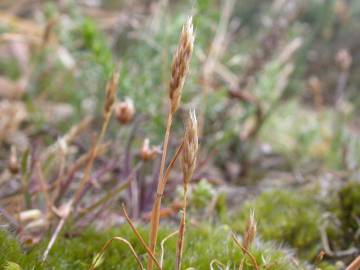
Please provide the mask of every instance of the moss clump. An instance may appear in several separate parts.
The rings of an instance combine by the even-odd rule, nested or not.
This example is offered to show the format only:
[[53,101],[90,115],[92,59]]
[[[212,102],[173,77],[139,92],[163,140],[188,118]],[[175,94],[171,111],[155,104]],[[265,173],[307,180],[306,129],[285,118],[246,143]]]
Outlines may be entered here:
[[[0,267],[4,267],[7,261],[11,261],[18,264],[24,269],[87,269],[93,259],[98,253],[105,242],[114,236],[122,236],[130,241],[144,262],[146,259],[146,254],[143,248],[139,244],[131,230],[126,226],[122,226],[121,228],[100,233],[90,229],[85,230],[81,235],[72,238],[60,237],[53,248],[45,265],[41,266],[37,258],[36,254],[40,254],[44,250],[45,244],[41,245],[34,248],[29,254],[25,254],[21,249],[17,241],[3,233],[1,235],[1,244]],[[216,259],[227,265],[232,269],[238,264],[242,258],[242,254],[231,238],[231,232],[228,226],[220,226],[215,229],[211,226],[206,225],[202,225],[196,228],[189,227],[187,231],[186,242],[183,265],[185,269],[191,266],[197,269],[209,269],[212,260]],[[268,269],[284,270],[299,269],[293,265],[290,257],[281,250],[267,243],[261,243],[259,242],[254,245],[252,251],[259,265]],[[102,262],[97,269],[137,269],[137,266],[128,248],[123,244],[115,241],[106,253]],[[165,243],[164,269],[173,269],[175,260],[176,236]],[[159,238],[160,240],[177,228],[161,228]],[[248,270],[253,269],[253,267],[248,259],[244,268]],[[147,228],[141,228],[140,233],[145,236],[147,235]]]
[[15,265],[17,264],[24,269],[29,269],[26,267],[30,265],[36,267],[34,268],[39,269],[39,264],[36,259],[36,252],[27,252],[22,249],[17,239],[12,236],[7,232],[3,230],[0,230],[0,269],[14,269]]
[[306,193],[289,191],[277,191],[264,192],[253,201],[250,201],[245,204],[240,213],[236,213],[234,217],[236,221],[232,226],[234,230],[241,232],[245,231],[245,224],[251,209],[255,209],[255,212],[258,219],[258,230],[261,237],[265,240],[274,240],[280,243],[284,243],[297,250],[300,257],[306,259],[313,259],[317,254],[319,250],[320,238],[318,225],[321,215],[320,207],[316,201],[314,196]]
[[360,217],[360,182],[350,181],[339,191],[338,196],[338,211],[337,215],[341,223],[341,228],[343,233],[343,237],[342,239],[344,243],[343,248],[348,247],[351,243],[356,246],[360,246],[360,238],[359,231],[360,227],[359,223]]

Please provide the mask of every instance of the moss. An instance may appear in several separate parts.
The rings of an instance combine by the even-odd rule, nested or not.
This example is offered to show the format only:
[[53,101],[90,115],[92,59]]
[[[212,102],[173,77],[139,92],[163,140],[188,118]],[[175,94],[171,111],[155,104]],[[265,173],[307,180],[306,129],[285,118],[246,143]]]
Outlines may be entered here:
[[236,220],[232,226],[236,231],[243,232],[245,228],[245,224],[248,216],[251,209],[255,209],[255,212],[258,219],[258,230],[261,237],[265,240],[273,240],[290,246],[296,249],[301,258],[312,259],[316,256],[319,250],[320,237],[318,227],[318,223],[321,216],[320,209],[316,201],[314,196],[302,192],[282,191],[269,191],[258,196],[256,200],[245,203],[240,213],[235,214],[234,219]]
[[350,181],[339,191],[338,196],[339,201],[338,210],[338,217],[341,222],[342,230],[344,234],[344,240],[349,246],[349,243],[353,243],[358,246],[360,245],[360,235],[357,233],[360,229],[359,225],[360,213],[360,182]]
[[326,262],[321,262],[318,266],[317,264],[317,269],[324,270],[338,270],[339,268],[333,265],[331,265]]
[[[36,251],[32,252],[28,252],[22,249],[17,239],[9,234],[5,230],[0,230],[0,269],[14,269],[15,265],[17,264],[23,269],[28,269],[25,267],[31,265],[37,268],[35,269],[40,269],[37,260]],[[8,268],[12,266],[13,268]]]
[[[98,253],[105,242],[114,236],[121,236],[127,239],[133,244],[135,249],[144,261],[146,260],[146,253],[139,245],[132,231],[126,226],[122,226],[121,228],[99,233],[92,229],[87,229],[80,236],[70,238],[62,237],[58,239],[49,256],[46,265],[40,266],[36,254],[41,254],[45,246],[45,241],[42,245],[35,247],[32,251],[27,254],[21,249],[17,241],[3,233],[1,235],[1,251],[6,251],[0,253],[0,266],[3,267],[8,260],[18,264],[24,269],[87,269],[93,259]],[[198,269],[209,269],[210,264],[213,259],[217,259],[232,269],[237,265],[243,256],[232,240],[229,227],[225,226],[220,226],[215,229],[211,226],[201,224],[198,228],[188,227],[186,237],[186,244],[183,265],[185,269],[192,266]],[[252,252],[256,258],[259,265],[266,266],[266,269],[282,270],[297,269],[291,262],[291,258],[281,250],[267,243],[259,243],[254,245]],[[98,269],[137,269],[136,264],[131,254],[126,246],[122,243],[114,242],[111,247],[105,255],[104,259]],[[176,237],[174,237],[165,243],[165,252],[164,269],[173,269],[175,260],[174,259],[176,247]],[[174,228],[162,228],[159,235],[159,239],[163,239],[167,235],[176,229]],[[146,237],[148,231],[143,227],[139,232]],[[248,260],[244,269],[254,269]]]

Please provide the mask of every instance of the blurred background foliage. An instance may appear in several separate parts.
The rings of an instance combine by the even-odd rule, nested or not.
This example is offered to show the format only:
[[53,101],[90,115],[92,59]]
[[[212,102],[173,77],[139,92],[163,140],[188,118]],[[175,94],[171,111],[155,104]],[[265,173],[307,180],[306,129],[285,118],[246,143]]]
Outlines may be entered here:
[[[115,64],[120,63],[121,79],[118,94],[119,100],[129,96],[134,102],[138,118],[150,120],[141,125],[141,131],[155,143],[159,144],[164,128],[163,114],[166,110],[167,83],[169,76],[172,54],[175,48],[179,28],[187,15],[194,15],[197,39],[190,77],[185,87],[182,110],[196,107],[204,125],[202,149],[217,149],[217,165],[225,171],[227,165],[222,161],[241,160],[239,174],[229,177],[235,181],[248,174],[252,165],[265,152],[285,154],[289,166],[300,166],[305,162],[316,160],[331,168],[357,167],[358,159],[356,153],[359,149],[357,81],[358,40],[355,35],[359,26],[360,4],[355,1],[335,0],[279,1],[132,1],[80,3],[76,1],[44,2],[36,12],[36,21],[47,24],[50,33],[43,50],[36,50],[30,55],[31,68],[26,95],[28,109],[34,113],[30,115],[30,121],[51,125],[38,111],[34,101],[39,98],[69,104],[70,117],[60,123],[62,133],[87,114],[100,115],[104,85]],[[353,60],[347,75],[340,107],[336,105],[341,69],[335,58],[336,52],[346,48]],[[9,59],[1,59],[1,73],[15,80],[22,76],[16,62]],[[128,135],[127,131],[118,132],[120,127],[112,124],[112,133],[122,139]],[[233,95],[242,91],[250,94],[250,100],[238,100]],[[2,25],[1,32],[11,31],[11,25]],[[176,129],[181,130],[182,120],[178,119]],[[120,10],[120,17],[115,16],[113,10]],[[102,11],[95,11],[101,5]],[[260,107],[262,116],[258,117]],[[148,17],[146,12],[153,12]]]

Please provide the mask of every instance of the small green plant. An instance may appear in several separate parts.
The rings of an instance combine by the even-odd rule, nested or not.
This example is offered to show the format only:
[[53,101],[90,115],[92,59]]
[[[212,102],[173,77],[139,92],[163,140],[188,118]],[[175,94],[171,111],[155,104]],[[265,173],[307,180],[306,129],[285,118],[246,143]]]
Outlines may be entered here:
[[320,244],[319,223],[321,216],[321,211],[316,201],[315,197],[310,194],[306,194],[292,191],[279,191],[275,190],[273,191],[265,192],[258,197],[254,201],[250,201],[245,204],[240,213],[234,215],[235,222],[230,224],[235,230],[241,232],[245,230],[246,213],[253,209],[258,217],[258,229],[260,237],[266,240],[271,240],[284,244],[297,250],[302,258],[313,259],[319,251]]
[[191,203],[192,206],[199,209],[206,207],[211,200],[215,194],[215,191],[212,185],[207,181],[203,179],[198,183],[193,185],[192,188],[190,197]]

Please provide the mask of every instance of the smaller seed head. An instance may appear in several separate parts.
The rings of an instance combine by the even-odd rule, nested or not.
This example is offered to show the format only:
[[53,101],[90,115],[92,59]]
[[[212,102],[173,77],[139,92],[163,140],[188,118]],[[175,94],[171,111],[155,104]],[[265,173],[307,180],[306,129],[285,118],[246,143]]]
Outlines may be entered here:
[[131,122],[133,119],[135,114],[135,110],[133,102],[130,98],[126,98],[125,100],[117,103],[115,107],[115,114],[118,121],[123,124],[127,124]]
[[19,162],[17,156],[16,148],[13,146],[12,146],[9,160],[8,165],[9,171],[13,174],[17,174],[19,171]]
[[182,166],[184,178],[184,185],[187,185],[191,178],[196,166],[197,155],[198,149],[198,127],[195,112],[194,110],[190,110],[189,117],[187,121],[185,133],[184,138],[182,153]]
[[255,213],[253,209],[250,214],[249,218],[247,222],[246,229],[244,237],[244,241],[243,245],[245,249],[249,249],[252,243],[255,238],[257,230],[257,226],[255,218]]
[[342,49],[338,51],[335,57],[336,62],[338,66],[341,70],[342,71],[347,71],[350,67],[352,63],[352,57],[348,50],[346,49]]
[[314,93],[321,93],[321,89],[322,87],[321,82],[318,77],[314,76],[311,76],[308,81],[308,86],[309,84],[310,90]]
[[110,79],[108,80],[106,88],[106,94],[104,108],[104,116],[105,116],[111,112],[116,99],[115,96],[116,90],[118,85],[119,77],[119,72],[116,70],[115,70],[112,75]]
[[178,109],[181,99],[182,90],[189,67],[189,65],[193,49],[194,40],[195,38],[194,34],[192,20],[191,16],[184,25],[181,32],[179,44],[174,56],[173,59],[171,71],[171,78],[169,86],[169,95],[171,103],[171,108],[172,114]]
[[146,138],[143,143],[142,147],[139,153],[139,157],[144,161],[154,160],[156,157],[160,152],[159,150],[154,147],[150,147],[150,140],[147,138]]

